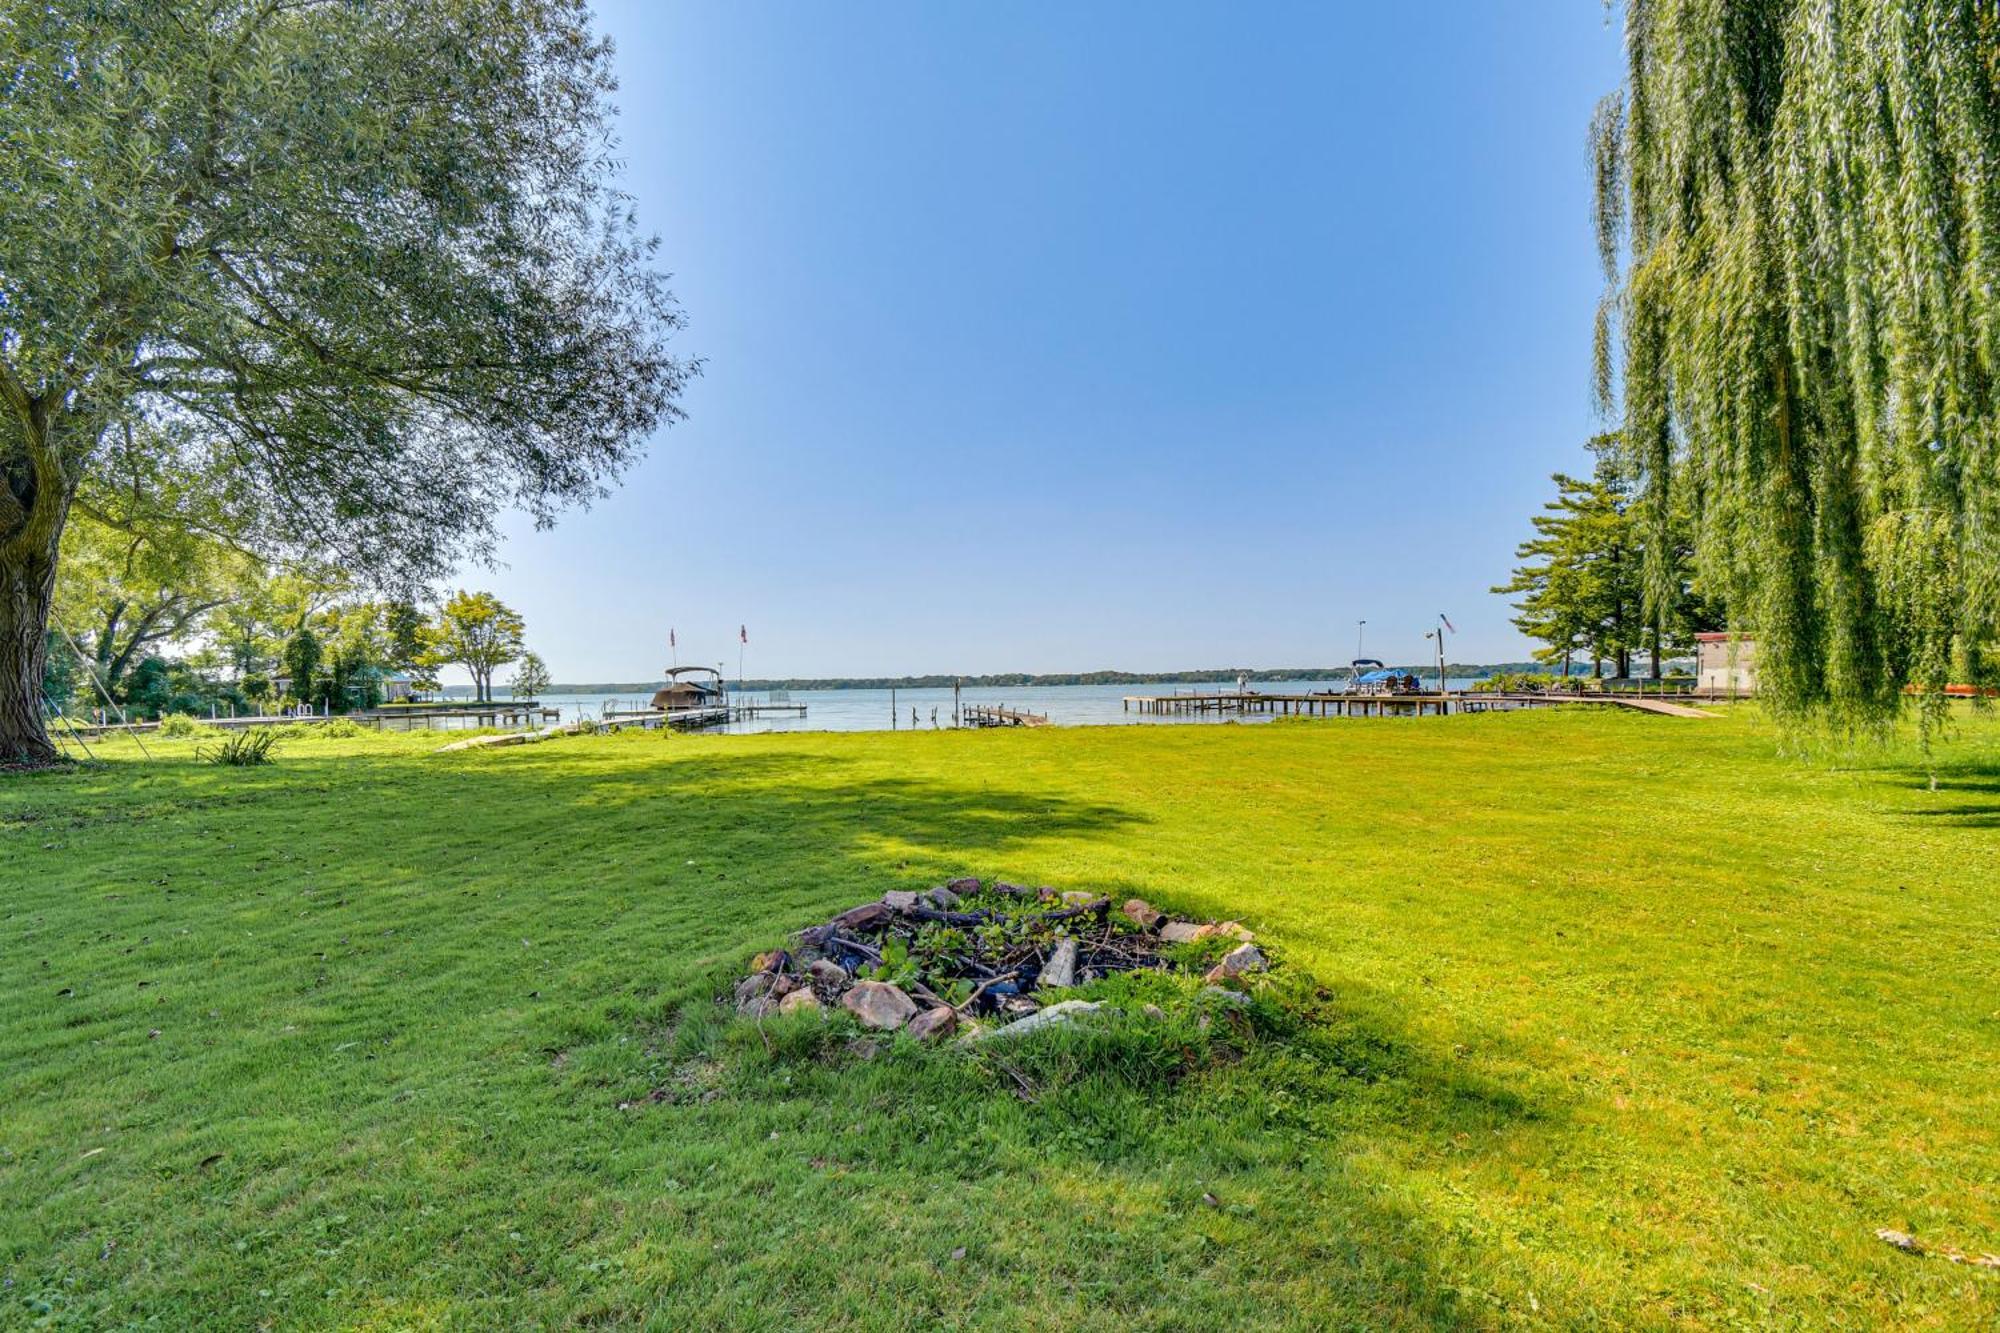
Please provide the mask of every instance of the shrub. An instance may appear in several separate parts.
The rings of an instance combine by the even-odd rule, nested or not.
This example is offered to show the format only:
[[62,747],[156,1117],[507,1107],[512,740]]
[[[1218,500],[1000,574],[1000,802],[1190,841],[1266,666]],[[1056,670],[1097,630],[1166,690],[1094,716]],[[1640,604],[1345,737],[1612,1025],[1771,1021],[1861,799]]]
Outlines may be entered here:
[[370,729],[352,719],[336,717],[323,721],[299,721],[266,728],[285,741],[306,741],[345,738],[366,734]]
[[1518,693],[1523,692],[1538,692],[1565,687],[1569,683],[1564,676],[1553,673],[1519,672],[1500,672],[1489,675],[1474,682],[1472,688],[1476,692]]
[[214,735],[215,731],[187,713],[170,713],[160,719],[157,733],[161,738],[176,739],[196,739]]
[[197,753],[199,758],[210,763],[233,766],[254,766],[269,762],[279,739],[274,728],[251,728],[229,735],[214,745],[202,747]]

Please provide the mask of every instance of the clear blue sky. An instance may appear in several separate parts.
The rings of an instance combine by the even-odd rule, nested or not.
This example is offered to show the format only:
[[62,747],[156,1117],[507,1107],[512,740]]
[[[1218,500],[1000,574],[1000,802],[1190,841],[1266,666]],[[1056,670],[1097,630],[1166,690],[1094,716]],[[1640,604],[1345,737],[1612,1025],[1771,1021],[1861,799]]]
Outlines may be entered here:
[[751,676],[1272,666],[1345,662],[1364,617],[1371,656],[1422,661],[1432,615],[1453,617],[1456,660],[1518,659],[1528,648],[1493,595],[1556,467],[1578,467],[1589,432],[1588,341],[1596,290],[1584,131],[1592,103],[1618,81],[1619,40],[1598,0],[1440,4],[605,2],[598,17],[617,44],[625,179],[690,319],[678,349],[708,363],[683,402],[690,419],[661,433],[612,498],[544,533],[510,522],[500,570],[463,573],[518,607],[558,680],[650,679],[665,662],[671,625],[687,661],[736,663],[736,626],[748,624]]

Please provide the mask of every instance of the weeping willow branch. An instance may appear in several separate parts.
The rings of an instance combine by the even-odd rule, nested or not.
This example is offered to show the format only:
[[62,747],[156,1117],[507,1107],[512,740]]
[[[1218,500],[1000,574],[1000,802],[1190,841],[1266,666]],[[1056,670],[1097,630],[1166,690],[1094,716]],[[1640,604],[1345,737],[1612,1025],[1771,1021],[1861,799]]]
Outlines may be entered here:
[[1649,513],[1694,512],[1699,576],[1759,640],[1760,686],[1782,717],[1865,727],[1892,718],[1908,685],[1919,689],[1927,731],[1942,718],[1948,680],[1993,681],[2000,614],[2000,249],[2000,7],[1991,0],[1626,0],[1626,85],[1598,108],[1590,129],[1599,249],[1608,279],[1593,359],[1599,398],[1622,400],[1623,442]]

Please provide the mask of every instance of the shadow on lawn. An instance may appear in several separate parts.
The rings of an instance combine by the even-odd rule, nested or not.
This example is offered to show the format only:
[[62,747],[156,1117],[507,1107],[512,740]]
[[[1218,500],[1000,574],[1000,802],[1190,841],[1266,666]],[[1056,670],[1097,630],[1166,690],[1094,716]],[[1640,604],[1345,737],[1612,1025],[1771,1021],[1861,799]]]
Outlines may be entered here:
[[[1158,1041],[1141,1024],[1050,1036],[1040,1051],[924,1049],[815,1031],[806,1042],[780,1034],[775,1055],[740,1021],[704,1016],[712,1031],[683,1048],[692,1068],[723,1069],[720,1102],[639,1108],[660,1139],[685,1142],[692,1125],[723,1137],[732,1114],[777,1109],[781,1122],[847,1126],[824,1152],[843,1176],[870,1180],[876,1207],[903,1215],[907,1231],[965,1238],[948,1202],[970,1191],[995,1200],[981,1226],[1023,1251],[1048,1255],[1059,1274],[1107,1293],[1129,1290],[1131,1268],[1178,1314],[1162,1327],[1203,1322],[1214,1310],[1177,1310],[1172,1294],[1182,1282],[1213,1283],[1268,1309],[1292,1312],[1284,1327],[1457,1328],[1485,1322],[1458,1290],[1468,1256],[1437,1257],[1446,1233],[1439,1220],[1404,1202],[1390,1161],[1456,1174],[1513,1148],[1519,1135],[1557,1118],[1526,1097],[1480,1076],[1399,1026],[1391,1000],[1348,985],[1329,991],[1294,973],[1283,1008],[1262,1006],[1220,1053],[1173,1076],[1134,1074],[1142,1047]],[[1103,1258],[1091,1267],[1063,1254],[1080,1223]],[[1112,1297],[1098,1313],[1108,1321],[1146,1314]]]
[[[399,1030],[423,1013],[422,1060],[439,1060],[451,1034],[478,1031],[480,1059],[510,1051],[514,1081],[565,1052],[547,1103],[491,1102],[495,1123],[567,1121],[572,1140],[592,1149],[617,1142],[634,1115],[615,1106],[657,1084],[658,1046],[630,1034],[691,1001],[703,1007],[749,950],[891,887],[950,873],[1000,874],[1009,858],[1047,860],[1049,843],[1114,836],[1144,826],[1146,815],[1116,804],[977,783],[887,775],[839,757],[787,753],[655,758],[631,747],[551,747],[441,762],[425,755],[368,764],[296,752],[271,769],[224,775],[193,764],[152,768],[144,792],[94,792],[104,838],[147,838],[131,873],[194,879],[241,835],[282,827],[301,867],[280,880],[309,904],[259,943],[276,957],[332,947],[338,985],[357,1029]],[[1224,1282],[1236,1297],[1300,1305],[1300,1323],[1456,1327],[1490,1312],[1463,1306],[1435,1222],[1400,1202],[1373,1162],[1448,1162],[1455,1173],[1558,1114],[1480,1076],[1402,1021],[1395,999],[1335,977],[1321,989],[1297,975],[1293,1003],[1261,1025],[1233,1059],[1158,1085],[1085,1075],[1027,1102],[988,1069],[926,1051],[777,1063],[754,1043],[736,1042],[730,1094],[713,1104],[653,1105],[639,1113],[664,1146],[743,1169],[771,1139],[744,1126],[788,1107],[786,1127],[836,1127],[830,1153],[881,1171],[874,1186],[886,1205],[942,1218],[967,1187],[994,1194],[992,1225],[1073,1245],[1060,1210],[1099,1195],[1104,1216],[1084,1254],[1064,1261],[1081,1282],[1109,1274],[1148,1293],[1153,1317],[1174,1300],[1157,1281],[1215,1281],[1240,1262],[1255,1274]],[[824,1194],[817,1170],[789,1166],[779,1191],[808,1212]],[[150,825],[198,808],[207,847]],[[243,889],[187,889],[196,908],[205,894],[265,894],[249,880]],[[469,1085],[473,1102],[503,1095],[488,1076]],[[564,986],[520,1015],[526,988]],[[541,956],[564,959],[556,972],[525,972]],[[700,1059],[729,1058],[720,1034]],[[1069,887],[1146,891],[1105,881]],[[312,889],[294,887],[311,861]]]
[[[850,1169],[882,1172],[883,1190],[915,1211],[1012,1170],[1024,1151],[1037,1163],[1034,1188],[1091,1191],[1111,1181],[1181,1218],[1153,1235],[1164,1269],[1194,1277],[1229,1249],[1259,1254],[1283,1279],[1330,1293],[1343,1315],[1371,1325],[1461,1326],[1468,1318],[1422,1218],[1400,1207],[1359,1164],[1390,1138],[1464,1166],[1551,1115],[1517,1092],[1484,1079],[1398,1022],[1396,1002],[1349,981],[1320,986],[1295,973],[1293,999],[1230,1063],[1150,1086],[1103,1075],[1047,1085],[1028,1103],[1005,1077],[961,1059],[863,1057],[841,1043],[803,1059],[769,1059],[761,1043],[727,1040],[727,1022],[683,1054],[734,1068],[725,1102],[638,1110],[662,1135],[731,1137],[746,1109],[786,1103],[811,1123],[854,1124],[837,1151]],[[632,846],[662,839],[704,847],[697,859],[727,863],[731,899],[756,905],[717,923],[735,966],[663,986],[645,1012],[622,1011],[640,1032],[682,1007],[716,1022],[713,997],[740,968],[742,955],[879,892],[959,873],[1002,874],[1009,859],[1046,860],[1046,844],[1119,835],[1148,823],[1147,815],[1118,805],[998,786],[881,775],[842,757],[742,754],[635,766],[612,750],[558,763],[554,751],[530,764],[473,764],[430,775],[457,799],[499,802],[523,819],[583,824],[599,846]],[[647,1040],[602,1051],[634,1081],[622,1091],[598,1082],[569,1091],[593,1115],[628,1098],[640,1106],[656,1085],[644,1053],[674,1044],[674,1034],[654,1027]],[[1103,876],[1057,887],[1142,896],[1148,885]],[[789,889],[801,880],[815,887],[795,908]]]
[[1924,805],[1903,807],[1894,812],[1896,816],[1932,820],[1954,827],[1979,828],[2000,828],[2000,803],[1969,798],[1989,797],[2000,794],[2000,772],[1985,764],[1960,761],[1938,764],[1928,769],[1914,765],[1898,767],[1883,779],[1890,786],[1921,793]]
[[[740,853],[765,856],[772,867],[808,872],[822,883],[865,875],[867,896],[876,894],[882,848],[935,849],[946,865],[934,873],[975,873],[990,860],[1033,840],[1101,835],[1143,822],[1146,817],[1116,805],[1017,790],[888,776],[855,776],[851,760],[786,754],[694,758],[635,770],[628,765],[593,770],[571,763],[541,773],[527,765],[501,776],[491,769],[453,773],[468,797],[490,792],[497,778],[511,805],[587,820],[593,838],[670,832],[728,843]],[[850,875],[824,863],[831,854],[860,860]]]

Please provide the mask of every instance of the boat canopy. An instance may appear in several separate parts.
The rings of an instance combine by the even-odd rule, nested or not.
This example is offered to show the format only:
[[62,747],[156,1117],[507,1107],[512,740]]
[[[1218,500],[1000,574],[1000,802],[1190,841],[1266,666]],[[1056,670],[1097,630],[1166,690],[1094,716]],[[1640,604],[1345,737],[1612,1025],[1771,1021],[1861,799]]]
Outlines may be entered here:
[[1357,682],[1366,683],[1380,683],[1396,681],[1401,679],[1404,673],[1383,669],[1377,669],[1365,672],[1355,677]]
[[669,710],[708,706],[721,700],[724,694],[723,681],[719,671],[708,667],[685,666],[670,669],[668,682],[651,697],[652,708]]

